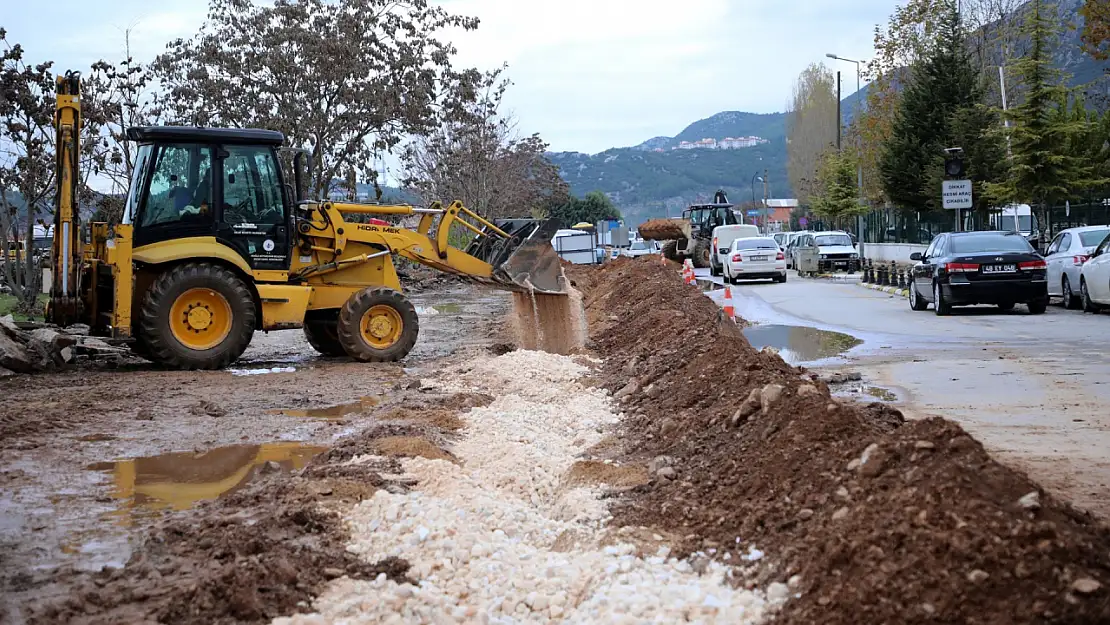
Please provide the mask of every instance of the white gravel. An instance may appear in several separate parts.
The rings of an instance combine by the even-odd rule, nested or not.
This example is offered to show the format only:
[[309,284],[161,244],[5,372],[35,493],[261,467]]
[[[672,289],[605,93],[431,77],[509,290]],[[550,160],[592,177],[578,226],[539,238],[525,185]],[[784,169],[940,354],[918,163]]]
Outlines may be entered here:
[[347,518],[354,536],[349,549],[371,562],[393,555],[411,562],[410,575],[419,585],[397,584],[381,576],[376,581],[334,580],[313,605],[318,613],[275,619],[274,624],[359,623],[583,623],[698,622],[759,623],[788,597],[776,591],[772,602],[763,592],[735,589],[723,582],[729,569],[713,561],[698,575],[687,561],[669,558],[665,546],[654,557],[637,557],[633,545],[599,545],[599,534],[610,517],[595,488],[568,488],[562,479],[578,454],[601,439],[603,427],[616,421],[606,391],[584,387],[577,381],[588,370],[568,357],[532,351],[514,351],[499,357],[480,356],[423,384],[447,390],[487,392],[498,397],[490,406],[468,411],[463,439],[452,448],[463,464],[417,458],[402,463],[406,473],[420,480],[416,491],[401,495],[381,491],[352,509]]

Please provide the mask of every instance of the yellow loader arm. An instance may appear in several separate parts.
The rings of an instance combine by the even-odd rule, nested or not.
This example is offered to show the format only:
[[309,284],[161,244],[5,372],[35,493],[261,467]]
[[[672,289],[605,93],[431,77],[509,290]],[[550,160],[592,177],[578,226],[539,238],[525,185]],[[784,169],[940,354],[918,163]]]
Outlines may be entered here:
[[[396,254],[415,262],[480,283],[511,291],[533,291],[548,294],[566,294],[559,258],[550,242],[559,224],[550,220],[500,220],[500,224],[491,223],[456,201],[444,209],[438,201],[427,208],[404,205],[369,205],[326,202],[309,206],[308,217],[297,221],[301,252],[322,256],[327,260],[291,271],[290,280],[306,279],[360,264],[381,256]],[[416,230],[387,225],[347,222],[343,214],[392,216],[420,214],[421,218]],[[452,246],[449,241],[454,226],[460,226],[475,235],[465,250]],[[355,255],[345,253],[353,243],[358,247],[368,246],[374,250]]]

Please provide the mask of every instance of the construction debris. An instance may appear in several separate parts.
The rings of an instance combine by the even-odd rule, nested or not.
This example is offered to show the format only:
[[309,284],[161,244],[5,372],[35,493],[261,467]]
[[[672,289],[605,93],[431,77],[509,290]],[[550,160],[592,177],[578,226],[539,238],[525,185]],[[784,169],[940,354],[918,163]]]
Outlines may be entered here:
[[74,353],[72,348],[77,342],[77,337],[48,328],[42,327],[28,331],[20,328],[11,316],[0,317],[0,366],[17,373],[31,373],[58,370],[73,359]]

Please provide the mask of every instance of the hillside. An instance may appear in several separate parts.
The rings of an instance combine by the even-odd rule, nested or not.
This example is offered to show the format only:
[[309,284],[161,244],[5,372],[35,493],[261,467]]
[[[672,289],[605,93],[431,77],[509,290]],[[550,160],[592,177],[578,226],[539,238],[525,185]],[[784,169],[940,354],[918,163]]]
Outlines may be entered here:
[[[592,155],[573,152],[552,153],[547,156],[559,167],[574,194],[581,195],[593,190],[600,190],[610,195],[630,223],[634,224],[653,216],[675,215],[701,195],[706,202],[719,187],[725,189],[733,203],[752,201],[752,177],[768,169],[771,196],[776,197],[790,196],[785,169],[786,156],[785,141],[781,136],[768,144],[736,150],[667,150],[663,152],[645,151],[639,148],[619,148]],[[756,195],[762,197],[762,184],[756,181]]]
[[[581,195],[593,190],[600,190],[609,194],[632,224],[649,217],[673,215],[700,196],[709,197],[718,188],[725,188],[733,202],[751,201],[753,176],[769,170],[772,197],[793,197],[786,178],[786,113],[760,114],[736,111],[724,111],[689,125],[673,137],[657,136],[630,148],[615,148],[593,155],[571,152],[548,154],[559,166],[573,193]],[[1055,65],[1068,74],[1070,84],[1103,97],[1090,99],[1093,104],[1105,105],[1110,86],[1106,71],[1110,64],[1096,61],[1082,52],[1079,43],[1079,29],[1083,26],[1077,12],[1083,0],[1061,0],[1059,7],[1061,23],[1075,25],[1060,29]],[[755,147],[730,150],[670,150],[681,141],[695,141],[705,138],[758,136],[771,142]],[[842,118],[846,124],[850,122],[857,100],[866,105],[867,84],[857,93],[850,92],[855,86],[854,67],[841,67],[843,90],[847,93],[842,102]],[[1020,89],[1010,85],[1011,103],[1020,96]],[[757,181],[755,194],[762,196],[762,186]],[[1018,51],[1023,52],[1025,47],[1019,44]]]

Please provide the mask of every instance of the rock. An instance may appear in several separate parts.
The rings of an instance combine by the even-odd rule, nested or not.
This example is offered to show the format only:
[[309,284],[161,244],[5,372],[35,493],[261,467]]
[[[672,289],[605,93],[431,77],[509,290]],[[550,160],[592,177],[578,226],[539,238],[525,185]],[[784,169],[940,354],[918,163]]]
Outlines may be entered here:
[[789,588],[787,585],[780,582],[774,582],[769,585],[766,592],[768,601],[772,603],[781,603],[786,601],[789,597]]
[[0,367],[0,378],[7,377],[13,375],[15,375],[15,372],[14,372],[9,369],[2,367]]
[[816,386],[812,384],[807,383],[799,386],[796,392],[798,397],[815,396],[820,394],[819,390]]
[[149,421],[154,420],[154,414],[150,409],[144,408],[138,411],[135,416],[135,420]]
[[760,408],[762,404],[761,398],[762,394],[761,389],[753,389],[748,396],[732,416],[730,422],[733,427],[746,420]]
[[667,466],[659,469],[656,473],[657,477],[671,481],[677,478],[677,473],[674,468]]
[[676,421],[668,417],[662,420],[660,424],[660,433],[663,435],[667,435],[675,431],[678,426]]
[[859,458],[855,458],[848,463],[847,467],[846,467],[848,471],[854,471],[858,469],[860,465],[860,461]]
[[864,454],[860,459],[859,472],[861,476],[871,478],[876,477],[882,473],[889,461],[889,454],[874,445],[875,449],[868,454],[866,450]]
[[1033,491],[1021,497],[1018,501],[1019,506],[1023,509],[1029,511],[1036,511],[1040,509],[1041,505],[1038,491]]
[[836,493],[835,493],[838,498],[847,499],[851,496],[847,488],[842,486],[837,489]]
[[813,510],[808,508],[804,508],[799,510],[797,514],[798,518],[803,519],[807,519],[811,518],[814,514]]
[[656,457],[649,462],[648,467],[649,474],[657,474],[661,468],[669,467],[673,465],[673,458],[661,455]]
[[1091,594],[1096,592],[1101,588],[1101,584],[1097,581],[1091,578],[1081,578],[1074,581],[1071,586],[1072,590],[1080,594]]
[[935,449],[935,444],[929,441],[923,440],[919,440],[914,443],[914,449],[925,450],[931,450]]
[[282,471],[282,468],[280,464],[274,461],[268,461],[259,466],[259,474],[267,474],[278,473]]
[[650,398],[654,398],[658,396],[661,392],[659,388],[654,384],[649,384],[643,391],[646,396]]
[[985,581],[991,576],[986,572],[980,569],[976,569],[967,574],[967,580],[972,583],[977,584]]
[[325,577],[332,579],[342,577],[345,573],[342,569],[333,567],[325,567],[322,572]]
[[5,325],[3,331],[0,331],[0,365],[11,371],[22,373],[30,373],[36,371],[31,358],[24,347],[10,336]]
[[792,576],[788,579],[787,584],[789,588],[794,589],[798,588],[801,584],[802,580],[801,576],[796,574]]
[[843,519],[847,517],[850,511],[848,507],[842,507],[834,512],[831,519],[835,521]]
[[626,363],[622,369],[622,372],[624,375],[631,376],[635,374],[637,370],[639,363],[639,358],[634,357]]
[[226,410],[214,403],[206,400],[202,400],[191,408],[191,413],[198,416],[205,415],[215,417],[221,417],[226,416]]
[[935,613],[936,609],[932,604],[928,603],[923,603],[921,606],[922,610],[927,614],[931,615]]
[[766,413],[774,402],[781,398],[784,388],[781,384],[769,384],[764,386],[761,392],[760,399],[762,412]]
[[422,386],[421,380],[415,380],[405,385],[405,390],[420,390]]
[[838,409],[838,405],[835,403],[829,403],[826,407],[826,411],[830,413],[834,412]]
[[639,390],[639,381],[635,378],[633,378],[628,381],[629,382],[614,395],[614,399],[619,400],[630,396]]

